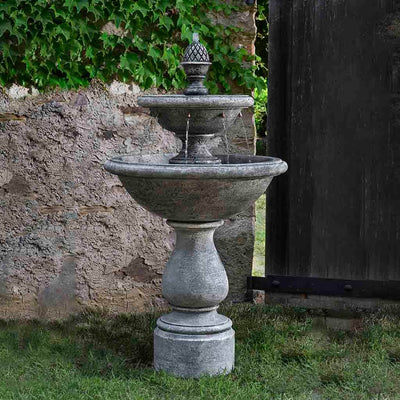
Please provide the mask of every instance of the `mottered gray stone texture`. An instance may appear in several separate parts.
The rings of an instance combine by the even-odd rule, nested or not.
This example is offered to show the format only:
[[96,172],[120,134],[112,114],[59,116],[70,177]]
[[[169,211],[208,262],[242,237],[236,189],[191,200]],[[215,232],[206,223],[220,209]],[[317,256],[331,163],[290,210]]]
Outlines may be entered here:
[[[107,87],[99,83],[79,92],[52,92],[44,95],[15,86],[0,94],[0,317],[7,318],[25,317],[54,318],[63,317],[87,307],[101,307],[113,312],[141,311],[165,305],[161,292],[161,283],[164,266],[174,245],[175,237],[171,228],[160,218],[145,210],[132,200],[117,178],[104,170],[103,165],[106,160],[118,154],[176,152],[180,147],[173,134],[161,128],[155,119],[149,116],[148,110],[137,106],[137,98],[140,93],[138,86],[115,83]],[[246,293],[246,276],[250,274],[253,249],[253,213],[249,211],[230,220],[216,232],[216,243],[230,278],[230,300],[243,300]]]
[[0,102],[0,203],[1,207],[0,236],[0,317],[59,317],[78,310],[85,306],[99,306],[115,311],[142,310],[161,302],[160,286],[164,264],[172,248],[174,239],[170,229],[163,220],[149,213],[134,202],[123,188],[118,179],[105,171],[102,164],[116,154],[144,152],[151,153],[176,151],[177,144],[172,133],[162,130],[155,120],[136,105],[138,91],[136,87],[116,83],[107,88],[99,84],[80,92],[61,92],[14,99],[3,93]]

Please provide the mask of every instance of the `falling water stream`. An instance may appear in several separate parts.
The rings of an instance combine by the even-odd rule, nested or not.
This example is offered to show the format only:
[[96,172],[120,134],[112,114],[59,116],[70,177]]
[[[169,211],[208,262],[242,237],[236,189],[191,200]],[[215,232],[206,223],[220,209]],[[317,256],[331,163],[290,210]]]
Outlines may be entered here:
[[[230,164],[230,147],[228,137],[226,122],[226,118],[225,113],[221,113],[221,118],[222,116],[223,132],[227,158],[225,163]],[[184,150],[185,159],[187,163],[188,157],[188,143],[189,139],[190,121],[191,115],[189,112],[187,116],[185,135]],[[244,122],[242,113],[240,111],[239,115],[238,115],[241,121],[241,129],[243,130],[245,137],[246,145],[249,155],[251,152],[248,135]],[[247,162],[251,162],[250,156]],[[157,120],[157,115],[155,117]]]
[[[223,119],[222,121],[223,125],[223,129],[225,145],[226,149],[227,160],[227,164],[231,163],[230,162],[230,158],[229,160],[230,154],[230,148],[228,138],[226,123],[226,117],[224,113],[221,114],[221,115]],[[238,115],[241,121],[241,129],[243,130],[245,137],[246,145],[248,153],[249,154],[247,155],[252,155],[248,133],[244,124],[244,121],[242,113],[240,111],[239,115]],[[249,164],[252,161],[250,157],[251,156],[249,156],[248,160]]]
[[190,112],[187,116],[186,128],[185,137],[185,159],[187,163],[188,153],[188,143],[189,137],[190,119]]

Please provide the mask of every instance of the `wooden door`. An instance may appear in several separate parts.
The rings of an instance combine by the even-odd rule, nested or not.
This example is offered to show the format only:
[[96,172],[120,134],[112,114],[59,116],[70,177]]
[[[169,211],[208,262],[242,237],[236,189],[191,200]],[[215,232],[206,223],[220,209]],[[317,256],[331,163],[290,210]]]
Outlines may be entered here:
[[269,91],[268,139],[270,154],[288,161],[289,169],[286,175],[276,178],[269,189],[267,205],[267,241],[266,274],[346,279],[387,280],[400,280],[400,0],[270,0]]

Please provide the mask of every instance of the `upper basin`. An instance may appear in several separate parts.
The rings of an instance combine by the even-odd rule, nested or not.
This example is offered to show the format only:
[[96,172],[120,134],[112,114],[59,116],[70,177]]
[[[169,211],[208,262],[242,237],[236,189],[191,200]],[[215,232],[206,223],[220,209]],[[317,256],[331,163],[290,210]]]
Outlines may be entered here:
[[255,103],[252,97],[244,95],[197,95],[190,96],[184,95],[150,95],[138,97],[138,105],[152,109],[152,115],[157,117],[160,124],[164,128],[175,133],[180,136],[184,136],[186,131],[188,115],[190,115],[189,135],[214,134],[229,128],[233,123],[242,109],[252,106]]
[[258,156],[230,155],[228,165],[228,156],[218,156],[223,163],[216,165],[189,165],[169,164],[169,160],[173,154],[161,154],[140,156],[134,155],[127,155],[113,158],[105,163],[105,170],[117,175],[130,195],[141,205],[148,210],[170,220],[179,221],[202,222],[226,219],[246,209],[264,193],[274,176],[284,173],[287,169],[287,163],[277,158]]

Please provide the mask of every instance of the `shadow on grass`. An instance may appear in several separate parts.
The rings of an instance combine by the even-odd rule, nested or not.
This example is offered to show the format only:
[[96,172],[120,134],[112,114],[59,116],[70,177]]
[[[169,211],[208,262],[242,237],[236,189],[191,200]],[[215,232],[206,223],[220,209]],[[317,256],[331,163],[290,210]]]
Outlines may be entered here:
[[49,366],[67,365],[78,370],[81,375],[88,376],[117,377],[122,378],[134,375],[139,375],[152,366],[153,358],[153,331],[156,325],[157,314],[153,313],[112,316],[104,312],[90,310],[63,321],[50,322],[32,321],[0,321],[0,346],[9,349],[16,358],[26,358],[31,361]]
[[125,362],[130,366],[137,368],[146,368],[152,366],[153,356],[153,332],[156,326],[156,320],[159,315],[154,313],[136,314],[123,314],[115,316],[111,316],[104,313],[90,311],[82,314],[64,323],[58,323],[62,332],[65,329],[88,344],[100,346],[124,358]]

